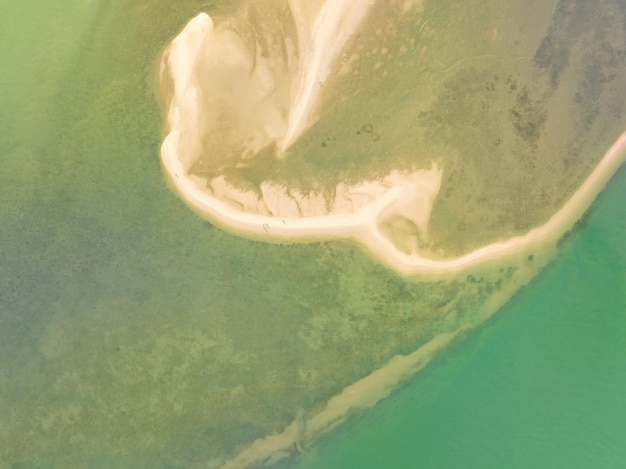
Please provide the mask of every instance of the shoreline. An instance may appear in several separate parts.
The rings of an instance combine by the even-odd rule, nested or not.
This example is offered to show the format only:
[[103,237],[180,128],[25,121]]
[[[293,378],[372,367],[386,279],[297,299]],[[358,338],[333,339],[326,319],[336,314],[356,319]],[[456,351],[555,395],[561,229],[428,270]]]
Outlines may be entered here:
[[[265,215],[263,211],[271,213],[265,206],[263,198],[256,198],[231,186],[226,189],[236,196],[223,200],[200,188],[194,179],[187,174],[188,155],[198,152],[199,131],[197,123],[202,103],[202,90],[193,71],[207,34],[211,34],[215,26],[207,14],[201,14],[190,21],[164,52],[160,70],[161,80],[171,79],[172,85],[170,105],[166,111],[167,133],[161,147],[161,160],[165,173],[179,196],[202,217],[234,234],[265,242],[288,243],[341,239],[349,239],[358,242],[377,260],[404,277],[424,277],[428,279],[454,274],[478,267],[490,262],[530,254],[545,245],[555,242],[568,232],[577,220],[581,218],[609,180],[626,159],[626,132],[622,133],[590,174],[571,197],[547,222],[520,235],[485,245],[460,256],[440,259],[431,258],[414,249],[408,254],[399,250],[381,231],[381,217],[401,216],[416,224],[422,236],[427,236],[427,226],[433,202],[439,190],[443,168],[432,167],[431,181],[426,179],[429,173],[425,171],[402,175],[398,173],[385,176],[377,189],[371,181],[362,181],[367,204],[353,204],[351,213],[327,211],[323,216],[316,208],[310,216],[291,216],[283,214],[279,216]],[[367,10],[365,1],[352,19],[354,29]],[[280,194],[274,198],[275,205],[286,206],[293,202],[286,194],[282,198]],[[242,207],[251,206],[262,213],[251,213],[229,204],[228,200],[237,201]],[[345,5],[330,11],[340,20],[346,9]],[[327,38],[319,38],[317,22],[313,30],[314,44]],[[306,98],[304,104],[297,99],[291,110],[310,105]],[[325,70],[326,61],[317,61],[315,70]],[[273,142],[279,146],[286,141],[278,139]],[[438,170],[440,176],[437,183],[433,177]],[[411,187],[411,178],[418,182]],[[337,25],[331,22],[330,31]]]
[[[204,33],[202,27],[212,27],[210,20],[205,26],[197,22],[197,28],[181,33],[167,49],[161,67],[161,73],[171,74],[173,84],[172,99],[166,113],[168,130],[161,148],[161,161],[167,178],[180,198],[199,215],[229,232],[255,240],[277,243],[289,243],[344,239],[356,241],[378,261],[402,276],[426,281],[437,280],[498,262],[516,263],[520,271],[500,291],[488,296],[476,319],[451,331],[442,331],[409,355],[397,355],[380,368],[348,386],[323,404],[306,421],[300,414],[280,432],[252,442],[228,461],[209,461],[209,467],[245,467],[264,462],[270,464],[288,456],[301,447],[302,439],[310,441],[340,424],[356,411],[372,407],[385,398],[402,382],[426,366],[439,352],[464,333],[489,318],[523,285],[527,283],[548,261],[550,256],[543,256],[532,265],[523,265],[524,258],[541,252],[553,254],[557,243],[587,211],[611,179],[626,160],[626,131],[619,136],[600,161],[569,199],[542,225],[529,229],[526,233],[488,244],[456,257],[437,259],[415,252],[406,255],[381,230],[381,219],[385,216],[404,216],[409,206],[419,213],[411,215],[424,222],[417,225],[425,235],[433,202],[439,190],[443,168],[433,167],[430,171],[439,174],[439,182],[432,187],[427,183],[410,191],[411,174],[403,180],[385,177],[377,189],[370,181],[362,181],[367,203],[354,206],[352,211],[315,214],[300,216],[269,215],[263,197],[256,198],[231,186],[218,190],[201,187],[197,177],[188,175],[186,158],[189,153],[184,144],[196,137],[195,116],[199,115],[199,87],[191,71]],[[315,100],[315,82],[301,81],[297,100],[290,109],[289,126],[285,138],[274,141],[278,148],[288,148],[306,128],[311,108]],[[281,207],[287,207],[291,202],[286,188],[273,199]],[[320,49],[313,49],[317,71],[324,70],[327,65],[320,57]],[[256,207],[257,213],[240,209],[232,201],[244,207]],[[317,77],[321,85],[325,78],[323,74]],[[422,204],[415,210],[415,202]],[[212,195],[211,190],[223,197]],[[429,171],[423,171],[426,179]]]
[[[322,409],[305,422],[297,418],[281,432],[254,441],[226,463],[209,462],[209,467],[219,467],[223,469],[245,468],[260,463],[270,466],[292,454],[292,450],[301,444],[302,435],[309,442],[344,422],[353,412],[371,408],[390,395],[399,384],[426,366],[440,351],[467,329],[463,327],[453,332],[442,333],[436,336],[408,355],[396,355],[387,364],[352,384],[348,385],[339,393],[328,400]],[[299,425],[304,425],[303,431]]]
[[521,267],[511,280],[500,290],[490,295],[481,309],[478,321],[472,321],[453,330],[441,332],[423,344],[410,354],[393,356],[386,364],[353,383],[346,386],[337,394],[326,401],[321,408],[307,419],[299,415],[281,431],[253,441],[226,462],[213,460],[208,462],[208,467],[218,467],[222,469],[232,469],[250,467],[256,464],[271,466],[283,459],[291,456],[301,448],[303,441],[310,443],[345,422],[354,413],[372,408],[390,395],[404,382],[425,368],[438,354],[456,340],[461,340],[463,335],[490,318],[523,286],[533,279],[537,270],[541,270],[550,259],[544,258],[540,265]]
[[314,216],[288,219],[239,211],[220,200],[199,189],[193,181],[189,178],[170,140],[175,131],[170,131],[162,146],[162,162],[168,178],[181,198],[200,215],[230,232],[257,240],[268,242],[305,242],[338,239],[351,239],[358,242],[378,260],[404,277],[454,274],[489,263],[518,255],[530,254],[544,245],[559,241],[585,213],[608,182],[626,160],[626,131],[621,135],[605,154],[601,161],[568,201],[544,224],[532,229],[525,234],[489,244],[458,257],[442,259],[434,259],[424,256],[402,253],[377,228],[378,215],[400,197],[400,189],[394,187],[354,216],[338,215]]

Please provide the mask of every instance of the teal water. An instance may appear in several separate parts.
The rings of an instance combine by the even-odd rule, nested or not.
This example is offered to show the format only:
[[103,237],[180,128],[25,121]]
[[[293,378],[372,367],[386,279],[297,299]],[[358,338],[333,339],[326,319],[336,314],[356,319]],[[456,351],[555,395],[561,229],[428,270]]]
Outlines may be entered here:
[[615,468],[626,467],[626,314],[626,172],[622,169],[595,207],[582,229],[564,242],[562,255],[495,317],[437,360],[432,366],[375,409],[354,419],[322,440],[311,453],[292,465],[300,469],[364,468],[557,468]]
[[[432,335],[437,324],[429,305],[462,296],[464,309],[471,312],[480,298],[475,287],[464,288],[461,282],[411,285],[377,263],[352,243],[314,243],[288,247],[248,241],[225,233],[197,217],[168,188],[159,163],[162,121],[154,87],[156,61],[163,48],[191,17],[202,9],[217,9],[230,2],[90,1],[39,2],[34,12],[30,3],[13,0],[0,4],[0,186],[0,466],[136,468],[206,467],[208,461],[232,455],[241,446],[281,429],[304,409],[309,409],[399,354],[414,350]],[[389,310],[397,312],[390,322]]]
[[[350,243],[324,243],[287,247],[255,243],[220,232],[191,213],[166,186],[158,160],[161,121],[153,87],[155,61],[161,49],[196,11],[224,6],[230,2],[92,1],[26,2],[7,0],[0,7],[0,438],[0,467],[199,468],[217,452],[276,430],[276,424],[292,420],[300,409],[319,402],[396,354],[411,352],[422,342],[425,326],[415,318],[416,307],[433,287],[406,284]],[[623,458],[620,423],[626,420],[618,391],[624,388],[624,216],[625,186],[623,172],[583,227],[564,247],[563,256],[488,325],[474,333],[373,412],[354,419],[314,447],[309,457],[297,462],[305,467],[425,467],[494,466],[590,465],[588,460],[615,467]],[[440,291],[442,299],[456,293],[454,284]],[[324,345],[311,353],[303,344],[316,341]],[[356,357],[348,367],[341,359]]]

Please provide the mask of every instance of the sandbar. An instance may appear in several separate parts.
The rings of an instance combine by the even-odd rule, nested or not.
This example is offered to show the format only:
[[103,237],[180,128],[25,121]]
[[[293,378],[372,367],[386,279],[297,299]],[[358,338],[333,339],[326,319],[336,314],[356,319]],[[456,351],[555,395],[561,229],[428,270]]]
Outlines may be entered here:
[[[330,206],[322,199],[268,183],[261,184],[260,194],[236,188],[220,177],[207,180],[189,174],[189,152],[198,151],[193,145],[201,130],[192,124],[202,106],[201,91],[192,71],[204,38],[213,25],[208,15],[198,15],[167,48],[160,74],[171,76],[173,88],[167,111],[167,133],[161,148],[161,159],[165,173],[177,194],[201,216],[230,232],[257,240],[276,243],[289,243],[336,239],[348,239],[359,243],[376,259],[402,276],[427,279],[456,274],[493,262],[500,262],[542,251],[555,245],[585,213],[626,159],[626,131],[620,135],[591,173],[564,205],[544,223],[521,235],[486,245],[460,256],[440,259],[431,257],[418,249],[407,252],[400,249],[382,228],[385,220],[397,216],[408,220],[427,238],[430,214],[441,185],[443,168],[435,166],[417,171],[394,171],[379,178],[352,185],[339,185],[335,191],[338,195]],[[253,442],[223,467],[243,467],[287,455],[302,436],[309,440],[338,424],[354,411],[371,407],[384,398],[402,381],[426,365],[434,355],[470,327],[469,325],[454,331],[440,333],[410,355],[395,357],[385,366],[356,382],[328,401],[321,410],[302,422],[297,419],[286,427],[284,431]],[[371,1],[358,2],[357,12],[350,13],[349,2],[325,2],[318,11],[317,22],[298,28],[302,60],[284,133],[271,134],[270,138],[282,151],[292,145],[311,123],[311,115],[320,87],[328,74],[330,63],[350,35],[345,35],[334,44],[331,39],[342,31],[340,26],[347,21],[351,33],[366,13]],[[483,317],[493,314],[533,272],[522,272],[515,283],[488,298]],[[323,54],[329,44],[336,47],[327,55]],[[331,21],[322,21],[325,15],[331,15]]]
[[323,409],[317,413],[304,423],[305,429],[299,431],[298,426],[304,424],[296,420],[286,427],[284,431],[255,441],[231,460],[222,465],[222,469],[232,469],[252,466],[272,458],[272,462],[276,462],[279,458],[288,456],[289,452],[297,443],[298,434],[302,432],[308,441],[340,424],[354,411],[367,409],[372,407],[385,398],[404,380],[427,365],[437,353],[451,343],[463,329],[448,333],[443,333],[435,337],[411,354],[403,356],[399,355],[391,359],[388,364],[349,386],[328,401]]
[[[201,90],[193,71],[206,35],[214,29],[209,15],[200,14],[190,22],[167,48],[161,67],[161,76],[169,74],[174,84],[167,114],[167,133],[161,148],[161,159],[165,172],[179,196],[201,216],[231,232],[254,239],[278,243],[288,243],[345,238],[358,242],[379,261],[406,277],[416,276],[427,277],[455,274],[487,263],[532,252],[557,241],[580,219],[626,158],[626,132],[619,137],[592,172],[574,194],[546,223],[518,236],[483,246],[461,256],[448,258],[433,258],[417,249],[408,252],[401,250],[381,229],[381,222],[396,214],[409,220],[427,237],[428,219],[440,186],[443,168],[434,166],[427,170],[408,172],[394,172],[383,176],[377,181],[365,181],[350,188],[337,189],[346,196],[330,209],[324,209],[323,201],[316,201],[305,195],[295,200],[287,188],[271,190],[267,200],[215,180],[205,181],[188,173],[189,153],[198,152],[194,142],[200,140],[200,130],[194,122],[204,104]],[[315,22],[305,43],[314,43],[304,57],[313,62],[315,79],[324,79],[330,59],[321,57],[319,51],[348,19],[352,18],[349,31],[353,31],[365,14],[370,2],[358,2],[359,8],[344,6],[327,7],[333,2],[326,2],[321,9],[321,17],[331,16],[325,26]],[[286,145],[306,127],[308,121],[300,116],[307,115],[314,100],[312,84],[301,74],[286,137],[276,137],[276,146]],[[337,44],[347,41],[345,33]],[[302,209],[304,199],[308,208]]]
[[[376,258],[403,276],[450,274],[457,273],[491,261],[531,252],[560,239],[582,217],[605,186],[626,159],[626,132],[622,134],[606,153],[598,165],[574,194],[546,223],[520,236],[513,237],[505,241],[489,244],[458,257],[442,259],[433,259],[417,253],[406,254],[397,249],[393,243],[381,233],[378,224],[379,215],[400,201],[406,193],[401,183],[392,186],[381,196],[371,195],[374,201],[351,215],[330,215],[287,218],[250,213],[239,210],[204,191],[189,177],[177,152],[174,139],[176,134],[172,131],[162,145],[162,162],[166,173],[180,197],[199,214],[229,231],[255,239],[273,242],[295,242],[343,238],[356,240]],[[424,173],[432,179],[436,179],[437,170]]]

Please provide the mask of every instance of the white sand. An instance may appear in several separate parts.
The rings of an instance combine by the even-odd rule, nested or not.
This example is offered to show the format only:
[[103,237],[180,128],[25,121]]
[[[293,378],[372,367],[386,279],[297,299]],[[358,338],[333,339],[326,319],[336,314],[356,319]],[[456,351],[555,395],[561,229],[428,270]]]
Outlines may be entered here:
[[[230,231],[253,238],[277,242],[287,242],[339,238],[353,239],[361,243],[378,259],[402,275],[409,276],[419,275],[426,276],[451,274],[478,266],[486,262],[529,253],[561,238],[585,212],[599,193],[626,158],[626,133],[622,134],[587,179],[565,205],[546,223],[521,236],[487,245],[456,258],[432,259],[418,252],[403,252],[381,231],[380,224],[394,215],[409,219],[426,237],[431,208],[440,186],[442,171],[437,167],[408,174],[391,173],[379,181],[366,181],[354,187],[339,186],[331,210],[326,210],[326,200],[310,195],[289,193],[288,189],[265,184],[261,188],[263,197],[240,191],[217,178],[211,182],[209,191],[203,186],[204,182],[187,174],[188,154],[198,151],[199,131],[195,122],[204,103],[194,73],[196,62],[207,36],[214,33],[214,26],[209,16],[201,13],[189,23],[167,50],[161,73],[171,73],[174,83],[174,91],[167,118],[169,130],[161,148],[163,167],[178,193],[193,208],[204,217]],[[316,45],[330,43],[327,35],[337,34],[344,21],[354,29],[367,10],[368,2],[360,3],[353,19],[345,18],[353,9],[341,3],[327,11],[327,2],[321,6],[320,14],[335,15],[328,28],[315,24],[312,34]],[[310,52],[317,78],[327,73],[328,61],[320,58],[315,45]],[[296,136],[303,128],[298,123],[291,131]],[[298,92],[299,100],[309,100]],[[348,39],[344,35],[339,43]]]
[[[404,253],[380,230],[386,219],[397,216],[408,219],[426,236],[433,202],[441,185],[442,169],[436,167],[411,173],[394,172],[377,181],[366,181],[354,186],[337,186],[337,195],[329,208],[325,199],[315,194],[302,194],[268,183],[260,185],[262,196],[233,188],[222,178],[214,178],[206,189],[204,180],[188,176],[189,156],[198,150],[199,130],[196,122],[203,104],[200,88],[193,73],[202,44],[215,29],[208,15],[200,15],[189,23],[168,49],[161,73],[171,73],[174,83],[173,97],[167,115],[169,132],[162,146],[162,161],[167,175],[182,198],[204,217],[235,233],[268,241],[286,242],[338,238],[354,239],[362,244],[378,259],[404,276],[421,275],[427,277],[455,273],[487,263],[536,252],[553,246],[585,212],[626,158],[626,132],[620,136],[591,174],[565,205],[544,224],[521,236],[484,246],[465,255],[447,259],[431,259],[417,252]],[[356,28],[369,7],[371,1],[305,2],[297,8],[292,5],[298,26],[300,57],[305,57],[305,65],[300,65],[299,79],[284,136],[279,123],[266,133],[285,149],[310,125],[310,116],[319,90],[316,86],[326,78],[332,60]],[[401,381],[421,368],[464,329],[438,336],[410,355],[394,357],[386,366],[348,387],[329,401],[324,409],[310,418],[302,430],[295,421],[282,432],[254,442],[223,467],[244,467],[284,455],[297,444],[298,434],[309,440],[344,420],[353,410],[371,407],[389,394]],[[520,277],[488,300],[483,318],[496,311],[521,284],[533,275],[521,269]],[[312,14],[316,20],[306,26],[306,14]],[[324,56],[324,50],[332,45],[337,46]],[[343,35],[334,44],[333,35]],[[323,21],[322,13],[331,17]]]
[[[385,366],[351,385],[346,387],[342,392],[329,400],[324,409],[305,422],[305,427],[302,435],[307,441],[341,423],[353,412],[357,410],[370,408],[386,397],[397,387],[399,383],[426,366],[437,353],[449,344],[462,330],[450,333],[440,334],[411,354],[404,356],[397,355]],[[237,469],[246,467],[266,461],[275,454],[292,449],[296,443],[298,432],[298,424],[295,420],[282,432],[254,442],[234,458],[222,466],[223,469]]]
[[[426,275],[458,272],[490,261],[532,252],[561,238],[585,212],[612,176],[626,159],[626,131],[612,146],[591,174],[565,205],[544,224],[523,235],[501,242],[490,244],[459,257],[447,259],[431,259],[415,253],[408,255],[398,250],[390,240],[381,233],[378,222],[382,214],[397,213],[402,215],[407,204],[411,203],[417,207],[414,219],[418,227],[425,228],[441,179],[441,171],[436,168],[407,175],[393,174],[384,179],[384,185],[368,183],[355,187],[355,193],[360,190],[369,203],[359,205],[355,203],[357,210],[351,213],[344,210],[326,215],[293,217],[296,211],[286,195],[284,205],[291,208],[278,209],[276,215],[265,215],[246,212],[227,202],[208,193],[187,176],[176,147],[177,134],[173,131],[166,138],[162,147],[162,160],[167,174],[183,199],[203,216],[233,232],[270,241],[292,241],[318,239],[345,238],[358,240],[375,256],[402,275]],[[223,198],[233,200],[239,194],[240,204],[249,209],[259,205],[258,199],[232,188],[228,197],[222,193]],[[280,206],[282,197],[274,192],[274,206]],[[309,211],[321,210],[321,202],[317,201]]]
[[[201,215],[230,231],[250,237],[271,241],[292,241],[318,239],[355,238],[364,244],[381,239],[393,247],[390,241],[380,235],[377,225],[380,217],[390,213],[401,213],[421,228],[426,229],[432,205],[440,186],[442,172],[437,168],[405,174],[393,173],[378,181],[367,181],[355,186],[337,186],[332,212],[326,211],[326,200],[322,196],[287,194],[287,189],[267,184],[261,186],[265,199],[259,199],[254,193],[241,191],[227,184],[223,178],[215,178],[210,183],[211,192],[203,186],[204,180],[188,176],[176,149],[177,133],[171,132],[166,138],[162,146],[162,160],[167,174],[182,198]],[[411,205],[413,213],[408,213],[406,205]],[[377,233],[371,240],[370,233]]]

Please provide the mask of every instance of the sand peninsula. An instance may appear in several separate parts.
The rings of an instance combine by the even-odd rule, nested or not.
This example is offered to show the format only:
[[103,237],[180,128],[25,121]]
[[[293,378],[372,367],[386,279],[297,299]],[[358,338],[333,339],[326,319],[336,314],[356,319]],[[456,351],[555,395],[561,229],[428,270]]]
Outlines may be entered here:
[[[358,2],[329,2],[313,4],[290,2],[297,37],[282,63],[273,62],[260,52],[250,52],[239,35],[225,23],[215,23],[206,13],[194,17],[171,43],[164,54],[160,71],[161,83],[170,83],[167,107],[167,133],[161,149],[163,168],[177,192],[193,209],[210,221],[236,234],[270,242],[296,242],[341,238],[354,239],[379,260],[404,276],[428,276],[455,273],[491,261],[532,252],[561,238],[583,214],[626,158],[626,133],[621,135],[573,196],[544,224],[522,235],[484,246],[454,258],[434,259],[414,246],[399,250],[402,234],[387,227],[400,218],[416,227],[427,238],[430,213],[440,188],[443,169],[433,165],[431,169],[409,172],[395,171],[378,179],[351,185],[338,184],[331,205],[316,193],[302,193],[270,183],[262,183],[257,191],[237,189],[221,176],[208,181],[190,174],[189,167],[200,148],[206,109],[215,102],[207,98],[211,93],[224,96],[219,103],[233,108],[247,141],[243,151],[253,156],[263,147],[274,145],[279,158],[313,123],[316,100],[342,47],[356,31],[373,2],[369,0]],[[223,138],[216,132],[214,138]]]
[[[235,234],[266,242],[287,243],[346,238],[358,242],[378,260],[399,274],[425,281],[463,273],[490,263],[512,263],[553,247],[580,219],[626,159],[626,132],[622,134],[568,199],[544,223],[518,235],[493,243],[489,243],[456,257],[439,258],[403,240],[403,226],[412,226],[427,240],[433,203],[440,194],[445,166],[433,162],[430,167],[416,170],[397,169],[357,183],[338,183],[331,200],[314,191],[302,191],[264,179],[256,188],[245,189],[231,184],[225,175],[199,176],[192,170],[199,156],[221,160],[228,158],[206,151],[206,138],[222,142],[227,151],[241,156],[234,165],[256,157],[263,149],[271,148],[275,158],[282,158],[316,124],[319,98],[342,53],[342,48],[353,38],[376,2],[368,1],[289,2],[289,13],[284,31],[262,31],[270,40],[284,43],[280,55],[249,47],[249,33],[234,20],[222,20],[203,14],[193,18],[165,50],[159,71],[166,112],[166,135],[160,152],[165,173],[179,196],[201,216]],[[342,421],[355,410],[371,407],[389,394],[403,380],[428,364],[430,359],[475,323],[439,333],[412,353],[393,357],[386,365],[348,386],[307,417],[296,418],[281,431],[250,443],[228,461],[210,461],[209,467],[245,467],[263,462],[271,464]],[[489,297],[484,306],[484,319],[497,311],[519,287],[533,277],[545,259],[526,269],[522,268],[512,281]],[[283,12],[271,11],[267,15],[279,15]]]

